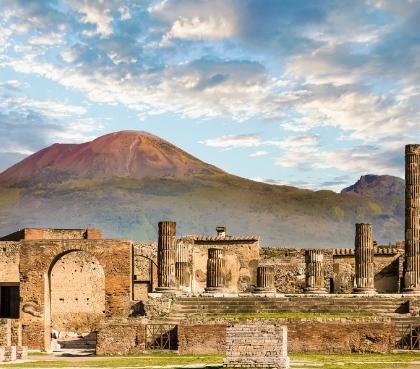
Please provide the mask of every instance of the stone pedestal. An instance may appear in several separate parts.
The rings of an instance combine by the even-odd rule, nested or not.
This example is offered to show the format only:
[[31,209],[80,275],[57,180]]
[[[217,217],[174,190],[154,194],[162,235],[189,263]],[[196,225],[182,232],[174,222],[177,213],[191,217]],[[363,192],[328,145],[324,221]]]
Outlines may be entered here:
[[376,293],[374,286],[374,265],[373,261],[374,255],[374,250],[372,232],[372,225],[370,224],[358,223],[360,224],[356,224],[355,245],[355,276],[356,288],[354,289],[354,293],[359,294],[372,294]]
[[287,352],[287,327],[273,324],[268,324],[261,323],[257,324],[236,324],[226,328],[226,348],[223,366],[229,368],[263,368],[288,369],[290,366],[290,361]]
[[305,250],[305,255],[306,271],[305,276],[306,284],[305,293],[310,294],[326,294],[324,274],[323,265],[323,255],[322,250],[314,249]]
[[158,252],[158,286],[156,289],[157,292],[175,292],[177,283],[176,282],[175,261],[176,263],[176,222],[164,221],[159,223]]
[[405,236],[405,244],[404,293],[409,293],[420,294],[420,144],[414,144],[412,145],[406,145],[405,150]]
[[206,289],[205,287],[206,292],[221,292],[224,287],[224,268],[223,249],[219,248],[208,248],[207,274],[207,278]]
[[274,293],[275,291],[274,280],[274,267],[272,266],[260,266],[258,267],[257,268],[257,285],[255,291],[257,293],[262,293],[260,294],[269,293]]

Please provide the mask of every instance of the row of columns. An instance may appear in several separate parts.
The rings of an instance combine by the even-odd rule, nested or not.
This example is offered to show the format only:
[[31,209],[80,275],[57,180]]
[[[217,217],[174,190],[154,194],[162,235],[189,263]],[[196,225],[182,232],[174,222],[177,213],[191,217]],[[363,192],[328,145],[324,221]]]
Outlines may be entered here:
[[[405,250],[404,273],[404,293],[420,293],[420,144],[414,144],[405,146]],[[176,236],[176,223],[169,221],[159,222],[158,257],[158,286],[157,291],[174,291],[177,287],[177,280],[182,281],[186,278],[188,265],[187,254],[177,253]],[[355,242],[355,293],[375,293],[374,284],[374,266],[373,262],[374,250],[371,224],[359,223],[356,225]],[[306,276],[306,293],[326,293],[323,268],[323,254],[321,250],[305,250]],[[207,273],[207,291],[217,291],[222,289],[224,285],[224,270],[223,248],[210,248],[208,252]],[[274,271],[272,266],[260,266],[257,270],[257,287],[256,292],[265,292],[274,290]]]

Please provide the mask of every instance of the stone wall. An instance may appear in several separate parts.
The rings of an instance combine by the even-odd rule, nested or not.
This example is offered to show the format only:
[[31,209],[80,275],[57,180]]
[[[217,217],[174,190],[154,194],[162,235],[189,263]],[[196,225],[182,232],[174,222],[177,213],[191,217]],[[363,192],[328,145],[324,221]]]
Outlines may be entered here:
[[214,324],[197,324],[193,322],[186,322],[178,325],[178,344],[180,353],[191,354],[203,353],[214,354],[220,354],[225,352],[226,342],[226,323]]
[[[393,323],[388,320],[359,319],[355,320],[339,319],[323,319],[293,319],[265,320],[255,320],[251,323],[261,322],[284,325],[288,327],[288,342],[289,352],[338,353],[365,352],[389,352],[393,350],[395,341]],[[178,328],[179,336],[179,351],[183,353],[199,354],[212,353],[224,354],[226,338],[224,328],[233,323],[220,321],[211,322],[182,322]],[[210,332],[208,341],[208,345],[206,345],[208,332]]]
[[99,321],[102,319],[105,308],[105,278],[104,271],[97,259],[90,254],[82,251],[73,251],[63,255],[54,265],[51,271],[50,281],[51,295],[51,323],[54,330],[67,332],[88,333],[94,331]]
[[145,323],[141,320],[129,319],[124,322],[110,321],[105,322],[98,327],[96,353],[99,355],[113,355],[136,354],[144,352],[145,348]]
[[27,359],[27,347],[22,346],[22,327],[21,322],[17,319],[0,319],[0,362],[5,362],[14,361],[18,359]]
[[226,327],[226,348],[224,362],[224,367],[257,368],[266,368],[289,369],[290,360],[287,355],[287,327],[273,324],[236,324]]
[[[191,276],[192,280],[190,293],[203,292],[206,286],[208,249],[214,247],[222,248],[224,252],[224,275],[225,285],[224,289],[229,292],[236,292],[251,291],[256,284],[256,270],[258,265],[259,255],[259,242],[254,240],[233,240],[220,238],[216,240],[207,239],[199,239],[191,240],[193,245],[192,249],[191,264],[190,270],[192,271]],[[188,239],[183,239],[183,243],[187,243]]]
[[65,239],[102,239],[102,231],[99,229],[90,228],[86,229],[63,229],[41,228],[25,228],[3,237],[0,240],[14,241],[27,240],[35,240],[48,239],[52,240]]
[[[275,284],[277,292],[286,293],[302,293],[305,287],[305,268],[304,249],[296,248],[284,248],[262,247],[260,253],[261,258],[260,265],[273,265],[275,272]],[[324,259],[324,266],[325,286],[330,292],[339,293],[352,293],[354,288],[354,271],[355,257],[353,248],[344,249],[323,249]],[[400,279],[401,273],[401,256],[402,250],[392,247],[376,247],[374,256],[375,288],[380,293],[395,293],[399,292]]]
[[135,301],[146,301],[148,297],[148,293],[153,291],[157,286],[158,279],[157,272],[157,243],[145,243],[137,242],[133,244],[133,295],[132,299]]
[[21,241],[20,273],[21,318],[24,326],[23,335],[24,344],[33,349],[48,349],[50,342],[50,323],[51,313],[49,309],[49,273],[54,265],[64,254],[74,251],[82,251],[90,254],[97,259],[104,271],[105,279],[105,303],[104,316],[128,316],[130,311],[131,285],[132,280],[131,253],[132,244],[128,241],[106,240],[40,240],[36,241]]
[[[260,253],[260,265],[274,265],[274,279],[277,292],[284,293],[303,293],[305,286],[305,273],[306,267],[305,262],[304,249],[296,248],[280,248],[262,247]],[[330,280],[333,276],[333,249],[323,249],[324,260],[323,264],[325,283],[325,287],[329,292]]]
[[20,242],[0,241],[0,283],[19,283],[19,264]]

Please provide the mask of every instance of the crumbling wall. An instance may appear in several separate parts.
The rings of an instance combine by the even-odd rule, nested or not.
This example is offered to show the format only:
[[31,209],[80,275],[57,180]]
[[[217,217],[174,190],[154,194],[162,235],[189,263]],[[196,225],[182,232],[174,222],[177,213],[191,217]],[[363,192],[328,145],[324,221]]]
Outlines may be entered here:
[[20,242],[2,241],[0,243],[0,283],[19,283],[19,264]]
[[131,251],[132,245],[130,241],[110,240],[39,240],[35,241],[21,241],[20,272],[21,318],[24,326],[23,333],[24,344],[33,349],[48,349],[50,344],[49,275],[51,268],[60,257],[71,251],[83,251],[95,257],[104,270],[105,280],[105,307],[104,312],[105,316],[128,316],[130,312],[131,286],[132,278]]
[[157,243],[145,243],[137,242],[133,244],[133,295],[132,299],[135,301],[146,301],[148,297],[148,293],[153,291],[157,286],[158,279],[157,272]]
[[225,290],[231,292],[236,292],[251,291],[256,284],[256,270],[258,265],[259,255],[259,245],[258,241],[252,241],[248,242],[242,241],[218,240],[217,242],[207,241],[194,241],[192,256],[192,292],[203,292],[206,286],[207,270],[208,249],[212,247],[218,247],[224,249],[224,268]]
[[59,331],[66,331],[82,333],[93,331],[103,316],[105,309],[105,277],[103,268],[95,257],[88,253],[81,251],[72,251],[60,257],[53,266],[50,279],[51,299],[51,320],[52,328]]
[[[281,324],[288,327],[288,349],[290,353],[304,352],[321,353],[339,353],[364,352],[390,352],[394,349],[395,339],[395,326],[390,320],[382,319],[359,319],[355,320],[334,318],[328,319],[304,319],[252,320],[252,324],[265,323]],[[179,353],[201,354],[214,353],[224,354],[226,338],[225,327],[232,325],[229,321],[218,320],[213,322],[181,322],[178,328],[179,336]]]
[[[277,292],[284,293],[303,293],[305,287],[305,273],[306,267],[304,254],[306,249],[296,248],[284,248],[262,247],[260,253],[260,265],[274,265],[274,281]],[[333,249],[322,249],[324,257],[323,265],[325,282],[325,286],[328,292],[330,288],[330,281],[333,276]]]

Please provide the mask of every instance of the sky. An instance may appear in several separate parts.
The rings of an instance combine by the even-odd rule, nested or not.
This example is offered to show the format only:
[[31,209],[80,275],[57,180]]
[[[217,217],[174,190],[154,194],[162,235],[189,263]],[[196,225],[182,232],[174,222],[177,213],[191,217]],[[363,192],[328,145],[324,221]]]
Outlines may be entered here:
[[239,176],[275,184],[288,184],[303,188],[339,191],[365,174],[386,174],[404,177],[404,144],[420,142],[420,0],[355,0],[351,1],[263,0],[161,0],[154,1],[91,0],[0,0],[0,171],[52,143],[76,143],[88,141],[107,133],[123,130],[144,130],[164,138],[202,160]]

